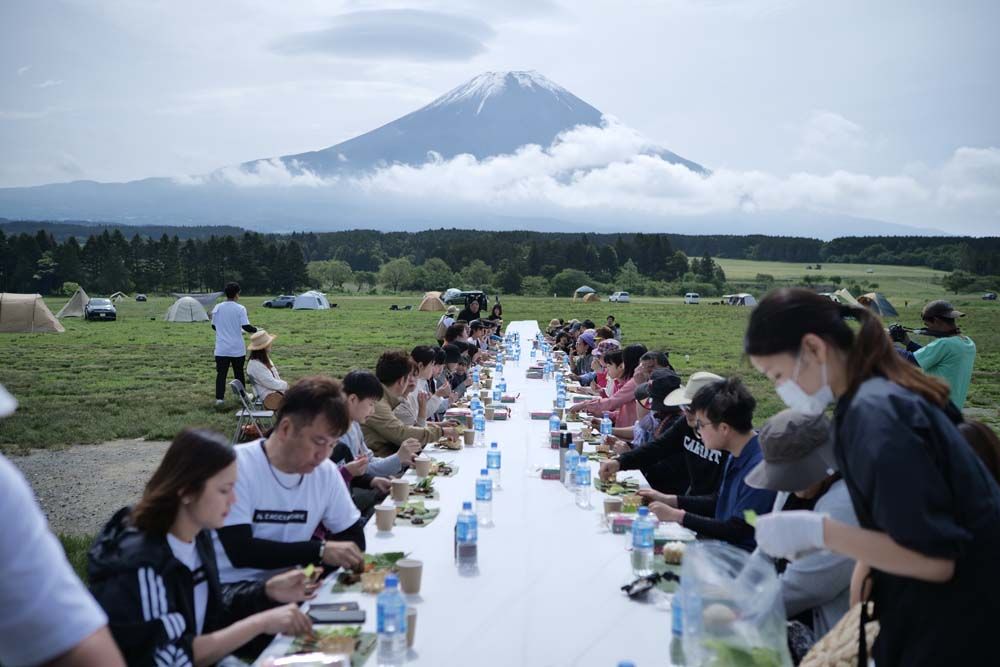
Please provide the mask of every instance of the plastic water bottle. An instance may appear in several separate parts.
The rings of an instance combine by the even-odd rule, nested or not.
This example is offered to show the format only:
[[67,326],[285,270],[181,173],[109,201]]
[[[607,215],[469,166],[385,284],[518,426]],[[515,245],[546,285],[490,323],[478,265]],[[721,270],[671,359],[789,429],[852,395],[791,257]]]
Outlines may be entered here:
[[491,476],[493,484],[493,489],[497,490],[501,489],[501,453],[497,442],[492,442],[490,448],[487,453],[487,467]]
[[473,397],[470,402],[470,410],[474,413],[479,410],[482,410],[484,407],[479,397],[479,393],[473,395]]
[[474,366],[472,370],[472,374],[473,384],[480,384],[480,374],[478,366]]
[[480,478],[476,479],[476,513],[478,516],[479,524],[483,526],[488,526],[492,525],[492,480],[490,479],[488,469],[484,468],[481,472]]
[[672,626],[671,631],[670,654],[670,664],[681,666],[686,665],[686,658],[683,646],[683,612],[681,604],[681,591],[678,589],[672,597],[671,602]]
[[492,397],[493,403],[498,404],[501,402],[502,392],[501,388],[498,382],[494,381],[492,392]]
[[501,359],[503,353],[499,353],[496,361],[495,368],[495,373],[497,377],[502,373],[503,367],[503,363]]
[[543,370],[543,380],[548,381],[552,378],[552,364],[550,360],[546,359],[544,363]]
[[473,424],[475,432],[474,445],[477,446],[485,446],[485,427],[486,423],[484,410],[481,408],[475,412],[473,419]]
[[530,359],[534,360],[535,359],[537,355],[537,351],[535,347],[533,345],[529,353]]
[[591,509],[590,497],[591,477],[591,468],[589,462],[586,457],[580,456],[577,463],[575,480],[576,488],[576,505],[583,509]]
[[571,492],[575,490],[576,482],[576,473],[580,458],[575,446],[570,446],[565,455],[565,485]]
[[499,379],[499,387],[501,394],[501,396],[506,393],[507,388],[507,384],[505,379],[502,375]]
[[406,604],[398,588],[398,577],[390,572],[385,579],[385,588],[377,597],[377,658],[379,667],[401,667],[404,663],[407,649],[406,642],[407,631],[406,622]]
[[561,421],[557,412],[553,411],[549,419],[549,430],[550,436],[555,433],[558,433],[561,429]]
[[562,386],[557,390],[556,401],[556,406],[559,408],[565,408],[567,395],[565,390]]
[[613,434],[613,426],[609,412],[604,412],[600,425],[600,433],[603,441],[605,438]]
[[632,548],[631,557],[633,573],[636,577],[646,576],[652,573],[652,567],[654,548],[654,536],[655,524],[649,515],[649,507],[643,506],[638,509],[638,516],[632,524]]
[[477,542],[478,522],[477,517],[472,508],[472,502],[465,501],[456,521],[455,532],[455,559],[460,574],[473,574],[477,567]]

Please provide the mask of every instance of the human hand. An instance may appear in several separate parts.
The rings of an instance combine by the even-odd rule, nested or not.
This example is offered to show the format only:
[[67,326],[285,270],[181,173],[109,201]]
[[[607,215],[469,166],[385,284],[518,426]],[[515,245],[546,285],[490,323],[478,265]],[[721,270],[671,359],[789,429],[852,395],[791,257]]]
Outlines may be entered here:
[[369,461],[366,455],[362,455],[350,462],[351,463],[344,464],[344,466],[352,476],[362,476],[367,470]]
[[389,494],[391,487],[391,480],[386,477],[376,477],[371,480],[371,487],[385,494]]
[[452,392],[449,385],[445,385],[438,388],[435,393],[435,396],[442,398],[445,398],[450,396]]
[[649,509],[659,520],[679,523],[683,521],[685,511],[670,506],[662,502],[654,502],[649,505]]
[[813,511],[795,510],[769,513],[757,519],[755,534],[758,547],[770,556],[792,560],[799,556],[824,548],[824,515]]
[[[286,603],[295,603],[314,598],[320,583],[313,578],[307,577],[303,569],[296,568],[271,577],[265,584],[265,592],[268,598],[277,602]],[[317,568],[317,577],[321,569]]]
[[620,439],[615,438],[612,444],[612,450],[615,455],[620,455],[632,450],[631,449],[630,445],[626,442]]
[[677,496],[665,494],[651,489],[642,489],[637,492],[644,500],[648,504],[658,502],[673,507],[677,507]]
[[457,428],[453,427],[446,427],[442,429],[442,435],[447,438],[452,439],[457,438],[459,434]]
[[412,464],[413,458],[421,452],[422,446],[419,441],[414,438],[408,438],[402,442],[398,451],[398,456],[401,463],[408,466]]
[[350,541],[327,541],[323,556],[323,562],[328,565],[334,565],[349,569],[357,568],[363,566],[364,562],[363,554],[356,544]]
[[312,624],[308,617],[300,610],[296,604],[292,603],[262,612],[255,616],[262,634],[270,634],[301,635],[310,633],[312,629]]
[[601,461],[599,469],[599,476],[602,481],[613,481],[620,469],[620,462],[612,459],[612,460]]
[[424,409],[430,396],[429,392],[420,391],[417,395],[418,408]]

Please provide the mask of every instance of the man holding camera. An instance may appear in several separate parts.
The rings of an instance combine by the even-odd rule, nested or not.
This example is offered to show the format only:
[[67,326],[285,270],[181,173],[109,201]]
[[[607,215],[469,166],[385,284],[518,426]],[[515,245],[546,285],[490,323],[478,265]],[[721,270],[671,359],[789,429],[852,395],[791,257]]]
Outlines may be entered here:
[[975,343],[968,337],[961,334],[955,321],[965,314],[956,310],[947,301],[937,300],[927,304],[922,311],[923,329],[921,333],[935,338],[924,347],[910,340],[905,328],[896,324],[889,328],[892,340],[906,345],[905,357],[923,369],[925,373],[941,378],[950,385],[951,401],[960,409],[964,406],[972,374],[976,353]]

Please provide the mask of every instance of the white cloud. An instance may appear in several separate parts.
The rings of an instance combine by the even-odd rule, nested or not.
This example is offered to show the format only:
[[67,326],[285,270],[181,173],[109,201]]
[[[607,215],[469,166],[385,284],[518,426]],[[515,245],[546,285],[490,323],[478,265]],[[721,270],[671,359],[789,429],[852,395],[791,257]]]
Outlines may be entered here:
[[794,153],[794,158],[797,162],[820,168],[832,168],[860,155],[868,148],[868,141],[861,126],[832,111],[814,111],[800,129],[798,144]]
[[31,69],[31,65],[28,65],[20,67],[17,70],[17,76],[22,76],[26,73]]
[[210,179],[244,187],[267,186],[333,187],[339,195],[368,196],[372,202],[386,196],[436,205],[440,203],[490,207],[500,212],[534,213],[559,211],[567,213],[606,209],[656,216],[694,216],[749,212],[772,213],[808,210],[878,219],[901,224],[947,228],[954,219],[987,226],[1000,220],[1000,148],[959,148],[942,166],[892,175],[875,175],[839,170],[824,174],[803,171],[784,176],[762,171],[743,171],[721,168],[705,176],[651,154],[651,144],[637,132],[611,119],[601,128],[582,126],[562,134],[550,147],[524,146],[515,153],[480,160],[465,154],[447,160],[432,155],[430,161],[420,166],[392,165],[361,176],[327,178],[277,160],[255,162],[252,169],[229,168],[215,173]]
[[42,89],[57,86],[62,84],[64,82],[61,80],[56,80],[48,79],[39,83],[33,84],[33,87]]

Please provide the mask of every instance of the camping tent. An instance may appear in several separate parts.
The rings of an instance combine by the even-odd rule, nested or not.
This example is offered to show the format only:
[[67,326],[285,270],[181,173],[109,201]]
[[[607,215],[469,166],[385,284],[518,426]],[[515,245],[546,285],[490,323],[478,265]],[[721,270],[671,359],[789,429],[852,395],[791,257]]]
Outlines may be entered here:
[[85,314],[84,308],[90,300],[83,288],[78,288],[74,293],[71,298],[56,315],[57,318],[70,317],[83,317]]
[[39,294],[28,294],[0,293],[0,333],[27,333],[64,332],[65,330],[48,308]]
[[292,309],[309,309],[313,310],[320,309],[329,309],[330,305],[326,297],[323,293],[311,290],[296,296]]
[[118,291],[110,295],[109,299],[110,299],[117,304],[129,296],[122,292]]
[[440,299],[442,296],[442,292],[438,291],[429,291],[425,293],[425,296],[429,296],[428,295],[436,297]]
[[223,292],[214,292],[210,293],[191,293],[191,294],[175,293],[171,294],[177,298],[189,297],[196,300],[206,309],[213,305],[218,298],[223,295]]
[[860,305],[857,299],[854,298],[850,291],[845,288],[842,288],[831,294],[826,294],[832,299],[841,303],[855,306]]
[[727,305],[752,307],[758,305],[755,297],[747,293],[741,293],[737,294],[724,295],[723,300]]
[[583,303],[593,303],[601,300],[601,297],[597,296],[597,294],[593,292],[589,294],[583,294]]
[[188,296],[183,296],[176,301],[168,310],[164,319],[169,322],[195,322],[208,321],[209,319],[205,309],[196,299]]
[[885,296],[880,292],[871,292],[860,297],[856,300],[870,309],[882,317],[898,317],[898,312]]
[[444,302],[439,297],[439,293],[430,292],[426,293],[418,307],[418,311],[444,311],[446,308]]
[[582,298],[589,294],[596,294],[596,290],[588,286],[585,285],[580,287],[575,291],[573,295],[573,299]]

